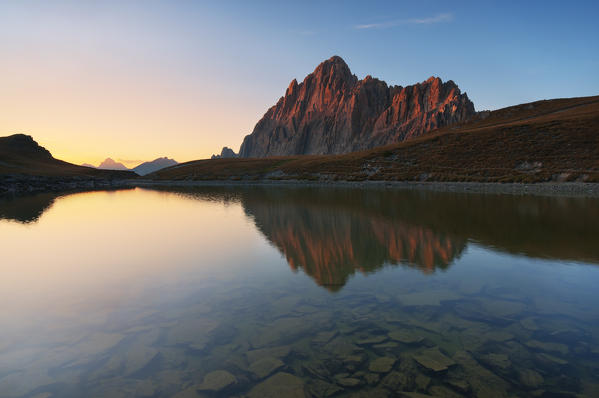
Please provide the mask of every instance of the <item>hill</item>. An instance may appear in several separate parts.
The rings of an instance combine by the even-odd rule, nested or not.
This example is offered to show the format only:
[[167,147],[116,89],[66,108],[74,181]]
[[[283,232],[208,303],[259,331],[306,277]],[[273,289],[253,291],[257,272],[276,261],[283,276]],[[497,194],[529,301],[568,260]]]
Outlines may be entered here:
[[475,115],[474,105],[453,81],[442,82],[439,77],[432,77],[421,83],[404,87],[387,85],[384,81],[368,76],[361,80],[352,74],[347,64],[337,55],[321,63],[300,84],[294,79],[276,105],[270,108],[256,125],[252,133],[245,137],[239,152],[239,157],[262,157],[305,154],[340,154],[400,142],[426,133],[436,128],[466,121]]
[[133,168],[132,171],[142,176],[149,174],[158,170],[178,164],[178,162],[173,159],[170,159],[166,157],[161,157],[151,161],[145,162]]
[[80,166],[56,159],[51,154],[48,150],[41,146],[30,136],[22,134],[16,134],[5,137],[0,137],[0,175],[24,175],[47,176],[72,176],[106,178],[133,178],[137,176],[134,173],[126,171],[119,171],[101,170],[88,167]]
[[469,122],[459,125],[441,128],[421,137],[397,144],[341,155],[315,155],[260,158],[200,160],[181,164],[149,175],[152,179],[219,180],[277,180],[292,179],[322,181],[340,180],[353,181],[375,180],[392,181],[457,181],[504,182],[582,181],[599,182],[599,96],[537,101],[480,114]]

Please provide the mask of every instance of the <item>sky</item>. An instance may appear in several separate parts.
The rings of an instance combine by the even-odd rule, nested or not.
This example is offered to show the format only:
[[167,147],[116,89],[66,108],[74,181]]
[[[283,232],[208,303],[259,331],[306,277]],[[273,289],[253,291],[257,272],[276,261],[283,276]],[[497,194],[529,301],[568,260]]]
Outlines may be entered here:
[[474,103],[477,110],[493,109],[541,99],[599,95],[599,2],[595,1],[354,1],[125,1],[54,1],[2,0],[0,4],[0,137],[16,133],[30,134],[58,158],[72,162],[98,164],[108,156],[131,166],[166,155],[180,162],[205,158],[227,146],[237,151],[242,141],[270,106],[274,105],[294,78],[301,82],[321,61],[339,54],[359,78],[370,75],[401,86],[423,81],[432,75],[455,81]]

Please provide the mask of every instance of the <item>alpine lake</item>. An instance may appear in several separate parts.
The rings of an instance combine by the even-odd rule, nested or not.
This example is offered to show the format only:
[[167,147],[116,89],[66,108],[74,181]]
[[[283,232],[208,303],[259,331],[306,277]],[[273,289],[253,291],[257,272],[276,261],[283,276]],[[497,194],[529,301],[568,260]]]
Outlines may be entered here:
[[477,397],[481,398],[508,397],[599,397],[599,202],[598,198],[451,193],[413,190],[287,187],[209,187],[200,188],[131,189],[65,194],[46,193],[0,200],[0,398],[125,397],[292,397]]

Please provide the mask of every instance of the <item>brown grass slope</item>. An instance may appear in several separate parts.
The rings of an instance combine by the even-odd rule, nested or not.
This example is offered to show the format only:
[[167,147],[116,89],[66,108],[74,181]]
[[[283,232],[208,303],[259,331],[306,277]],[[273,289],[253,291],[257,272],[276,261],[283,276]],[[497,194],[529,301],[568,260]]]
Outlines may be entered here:
[[473,120],[460,126],[447,127],[407,142],[348,154],[239,159],[221,159],[193,161],[158,171],[148,176],[153,179],[192,180],[254,180],[267,179],[344,180],[351,181],[374,180],[405,181],[415,180],[424,181],[530,182],[559,181],[576,181],[599,182],[599,96],[578,98],[545,100],[506,108],[480,115]]
[[136,178],[138,174],[128,171],[123,171],[101,170],[88,167],[80,166],[53,158],[49,151],[39,145],[29,136],[21,134],[18,134],[5,137],[0,137],[0,176],[29,176],[52,177],[73,177],[92,178],[113,179]]

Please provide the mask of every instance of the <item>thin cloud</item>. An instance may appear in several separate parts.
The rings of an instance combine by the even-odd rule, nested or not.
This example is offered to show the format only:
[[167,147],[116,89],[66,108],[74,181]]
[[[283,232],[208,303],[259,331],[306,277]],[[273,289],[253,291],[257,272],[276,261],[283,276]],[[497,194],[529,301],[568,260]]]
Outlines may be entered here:
[[443,13],[431,17],[421,18],[416,18],[396,20],[377,23],[355,25],[354,28],[359,30],[370,29],[381,29],[394,27],[404,25],[426,25],[439,23],[453,21],[453,14],[449,13]]

